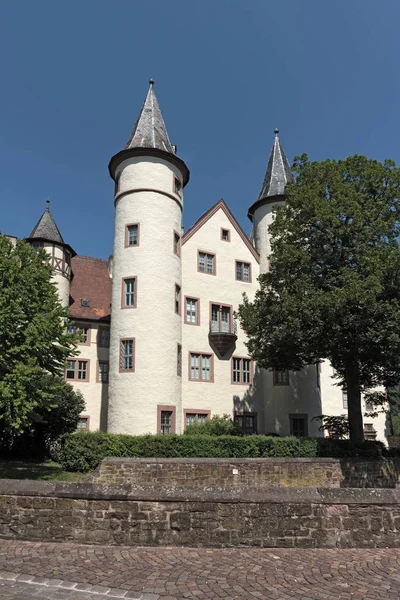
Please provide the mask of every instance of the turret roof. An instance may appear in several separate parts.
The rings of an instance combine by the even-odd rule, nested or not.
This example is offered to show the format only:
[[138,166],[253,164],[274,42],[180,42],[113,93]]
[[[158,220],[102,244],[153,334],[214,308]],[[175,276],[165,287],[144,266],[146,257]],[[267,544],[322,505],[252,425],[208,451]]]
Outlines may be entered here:
[[45,210],[31,233],[28,239],[44,239],[53,242],[65,245],[63,238],[58,228],[50,211],[49,205],[51,201],[46,201],[47,205]]
[[154,80],[150,80],[150,85],[149,90],[134,127],[126,145],[124,149],[141,148],[152,148],[162,150],[175,155],[174,149],[170,142],[163,117],[153,88],[154,84]]

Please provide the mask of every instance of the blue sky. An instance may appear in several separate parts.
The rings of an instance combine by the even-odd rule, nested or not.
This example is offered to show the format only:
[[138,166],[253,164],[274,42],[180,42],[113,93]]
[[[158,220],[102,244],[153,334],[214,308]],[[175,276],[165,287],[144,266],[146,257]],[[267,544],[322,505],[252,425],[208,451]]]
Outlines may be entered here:
[[400,61],[400,3],[396,0],[337,0],[330,2],[319,0],[202,0],[198,3],[185,0],[110,0],[60,1],[48,0],[14,0],[0,2],[0,53],[2,85],[0,119],[0,197],[1,206],[0,231],[22,237],[28,235],[44,209],[46,197],[51,199],[51,209],[65,240],[80,254],[107,258],[112,251],[113,225],[113,184],[106,170],[110,157],[124,147],[148,89],[148,80],[152,77],[170,137],[192,173],[185,195],[184,225],[186,229],[222,196],[248,234],[250,229],[246,210],[258,198],[276,126],[281,130],[281,140],[290,162],[295,155],[307,152],[311,159],[342,158],[357,153],[381,160],[391,158],[400,163],[399,133]]

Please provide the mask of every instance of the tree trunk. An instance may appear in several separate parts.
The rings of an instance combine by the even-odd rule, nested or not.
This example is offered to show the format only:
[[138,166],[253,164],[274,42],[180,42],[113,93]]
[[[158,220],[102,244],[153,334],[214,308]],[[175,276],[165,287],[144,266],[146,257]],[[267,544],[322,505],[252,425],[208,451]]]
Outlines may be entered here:
[[348,408],[348,415],[350,435],[350,439],[353,441],[362,441],[364,438],[363,424],[361,404],[361,395],[358,364],[353,363],[348,365],[347,366],[345,372],[345,378],[347,390]]

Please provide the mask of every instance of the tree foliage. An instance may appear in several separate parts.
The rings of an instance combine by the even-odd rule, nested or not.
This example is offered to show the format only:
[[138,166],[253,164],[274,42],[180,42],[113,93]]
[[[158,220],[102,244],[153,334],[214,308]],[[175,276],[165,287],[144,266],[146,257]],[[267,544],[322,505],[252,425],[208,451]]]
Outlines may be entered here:
[[227,435],[231,435],[235,436],[240,435],[244,435],[242,431],[229,415],[225,414],[223,416],[215,415],[210,419],[203,422],[203,423],[188,425],[184,433],[187,435],[212,435],[216,436]]
[[357,441],[363,437],[361,394],[378,386],[390,387],[399,381],[400,367],[400,288],[399,207],[400,171],[392,161],[378,162],[358,155],[339,161],[310,162],[304,154],[294,164],[295,182],[286,187],[286,204],[276,207],[274,221],[270,227],[271,243],[271,270],[260,277],[260,288],[253,303],[246,298],[239,309],[240,320],[249,337],[249,351],[262,367],[298,369],[327,358],[337,372],[339,385],[345,386],[348,396],[350,436]]
[[43,374],[62,375],[67,356],[76,354],[76,335],[67,333],[66,327],[67,311],[60,303],[55,284],[51,281],[52,271],[47,261],[49,257],[42,248],[36,253],[31,246],[23,241],[18,241],[15,248],[5,236],[0,235],[0,428],[4,435],[10,437],[18,435],[30,427],[34,415],[38,408],[52,403],[54,396],[54,388]]

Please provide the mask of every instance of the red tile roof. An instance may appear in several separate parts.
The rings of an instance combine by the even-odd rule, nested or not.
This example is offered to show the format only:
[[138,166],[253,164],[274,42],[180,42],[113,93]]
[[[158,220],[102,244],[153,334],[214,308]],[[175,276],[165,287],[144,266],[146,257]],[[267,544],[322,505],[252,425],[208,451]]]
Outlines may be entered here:
[[[111,314],[111,279],[109,275],[108,261],[101,259],[77,255],[72,260],[72,268],[73,276],[70,295],[71,296],[70,315],[74,318],[93,320],[102,320],[109,321]],[[80,304],[82,299],[88,301],[89,307],[84,307]]]

